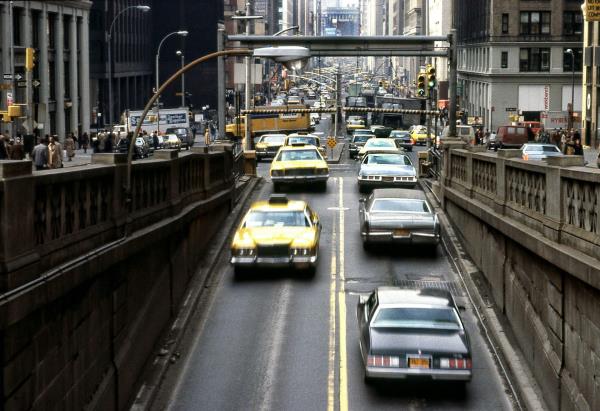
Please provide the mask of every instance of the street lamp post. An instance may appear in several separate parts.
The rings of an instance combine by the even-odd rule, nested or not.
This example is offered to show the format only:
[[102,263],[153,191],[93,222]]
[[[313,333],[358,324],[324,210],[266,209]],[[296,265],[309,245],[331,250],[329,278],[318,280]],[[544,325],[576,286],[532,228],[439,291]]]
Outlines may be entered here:
[[575,74],[575,58],[573,49],[568,49],[564,52],[571,55],[572,76],[571,89],[571,105],[569,113],[569,129],[573,129],[574,127],[574,96]]
[[[170,37],[176,35],[182,36],[184,37],[188,35],[188,31],[184,30],[175,31],[170,33],[163,37],[158,46],[156,55],[155,60],[155,68],[156,72],[155,77],[155,93],[157,93],[160,85],[159,80],[159,66],[160,50],[165,40]],[[158,98],[156,99],[157,109],[157,134],[160,130],[160,110]]]
[[[185,107],[185,74],[182,74],[181,79],[181,107]],[[177,49],[176,54],[176,55],[180,56],[181,60],[181,67],[182,69],[185,65],[185,57],[182,51],[178,50]]]
[[112,128],[113,121],[113,109],[112,86],[112,31],[117,18],[124,14],[126,11],[134,9],[140,10],[144,12],[150,11],[151,7],[146,5],[136,5],[134,6],[129,6],[123,9],[118,13],[114,17],[109,28],[107,39],[108,45],[108,63],[109,69],[108,82],[109,116],[109,123]]

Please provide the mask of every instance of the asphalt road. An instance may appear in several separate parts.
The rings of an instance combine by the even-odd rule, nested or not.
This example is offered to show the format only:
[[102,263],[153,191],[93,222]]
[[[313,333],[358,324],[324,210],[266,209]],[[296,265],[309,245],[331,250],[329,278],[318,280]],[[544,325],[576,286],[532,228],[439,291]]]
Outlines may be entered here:
[[[220,268],[222,277],[204,314],[199,314],[191,335],[183,348],[179,362],[171,367],[155,401],[154,409],[189,410],[420,410],[511,410],[513,405],[491,354],[479,330],[475,316],[459,285],[456,273],[441,247],[434,253],[413,249],[386,249],[368,253],[363,250],[359,233],[357,205],[359,196],[356,183],[357,164],[346,156],[344,164],[331,165],[331,176],[326,192],[315,192],[307,188],[294,190],[289,193],[290,198],[307,200],[320,215],[323,227],[317,273],[313,279],[299,276],[292,272],[266,272],[242,281],[234,279],[233,271],[224,258]],[[451,290],[466,308],[462,314],[471,337],[473,349],[473,380],[463,391],[454,385],[421,382],[415,383],[397,382],[368,386],[364,384],[358,345],[355,311],[359,293],[367,293],[377,286],[392,284],[414,286],[434,284]],[[267,198],[272,192],[272,186],[268,178],[257,194],[256,198]],[[268,163],[260,163],[259,174],[268,176]]]

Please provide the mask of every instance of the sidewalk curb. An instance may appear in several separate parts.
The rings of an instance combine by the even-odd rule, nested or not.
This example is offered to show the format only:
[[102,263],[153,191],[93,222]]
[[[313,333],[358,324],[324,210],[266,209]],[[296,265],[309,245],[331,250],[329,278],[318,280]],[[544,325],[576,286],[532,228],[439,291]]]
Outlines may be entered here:
[[149,366],[143,371],[142,376],[147,377],[140,380],[142,384],[137,391],[136,396],[130,406],[130,410],[148,410],[152,405],[169,366],[179,358],[179,348],[190,321],[193,317],[200,300],[205,294],[204,290],[209,289],[209,284],[216,274],[215,268],[219,261],[223,251],[228,245],[230,237],[237,227],[240,215],[245,209],[248,202],[262,178],[250,176],[250,179],[240,195],[237,203],[231,211],[228,219],[220,234],[215,236],[216,244],[207,250],[205,258],[201,262],[194,276],[187,285],[188,291],[179,305],[177,315],[172,320],[169,327],[164,331],[157,345],[158,350],[154,358],[150,357],[148,361]]
[[[523,360],[524,356],[520,349],[513,347],[501,322],[493,306],[485,301],[478,288],[472,279],[472,275],[480,271],[468,256],[461,243],[438,199],[427,184],[420,180],[420,184],[429,201],[435,208],[442,227],[442,239],[443,245],[456,264],[459,271],[459,275],[471,300],[483,321],[480,325],[486,333],[489,341],[493,346],[488,348],[495,350],[497,346],[498,350],[496,359],[506,375],[504,376],[509,384],[509,391],[513,391],[513,397],[518,408],[534,411],[544,411],[549,409],[540,394],[540,390],[527,363]],[[514,379],[515,385],[509,382]]]

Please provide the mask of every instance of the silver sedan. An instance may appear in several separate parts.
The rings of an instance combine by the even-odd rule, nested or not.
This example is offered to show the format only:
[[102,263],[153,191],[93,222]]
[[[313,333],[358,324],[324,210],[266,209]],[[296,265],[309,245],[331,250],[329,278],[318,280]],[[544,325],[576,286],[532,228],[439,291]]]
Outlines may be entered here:
[[380,243],[390,243],[421,244],[435,246],[439,243],[440,235],[440,224],[436,214],[426,200],[424,192],[418,190],[398,189],[375,189],[369,197],[360,199],[359,218],[364,249],[368,249],[371,244]]
[[399,187],[414,188],[417,182],[416,170],[408,156],[403,154],[391,153],[377,153],[366,155],[362,161],[358,175],[358,184],[361,192],[369,188],[378,187]]

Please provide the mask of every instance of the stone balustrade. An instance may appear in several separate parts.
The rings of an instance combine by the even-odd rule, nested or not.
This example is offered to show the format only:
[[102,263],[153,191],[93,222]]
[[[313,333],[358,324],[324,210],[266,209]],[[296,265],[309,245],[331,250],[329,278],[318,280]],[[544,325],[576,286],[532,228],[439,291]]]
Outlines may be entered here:
[[32,172],[31,161],[0,161],[0,341],[2,409],[126,409],[131,402],[142,370],[156,350],[156,345],[188,289],[191,279],[197,279],[198,265],[216,233],[221,230],[235,200],[235,176],[244,166],[244,156],[234,155],[230,146],[222,145],[217,151],[193,149],[189,152],[157,151],[152,160],[136,161],[132,167],[131,194],[128,199],[124,190],[127,174],[126,154],[94,154],[89,166]]
[[541,389],[547,406],[553,411],[577,409],[582,410],[600,409],[600,280],[600,170],[584,167],[582,157],[569,156],[541,161],[527,161],[520,159],[520,150],[501,150],[497,153],[468,149],[460,142],[450,142],[444,149],[444,167],[440,190],[442,204],[463,241],[463,245],[487,282],[494,301],[511,326],[517,341]]

